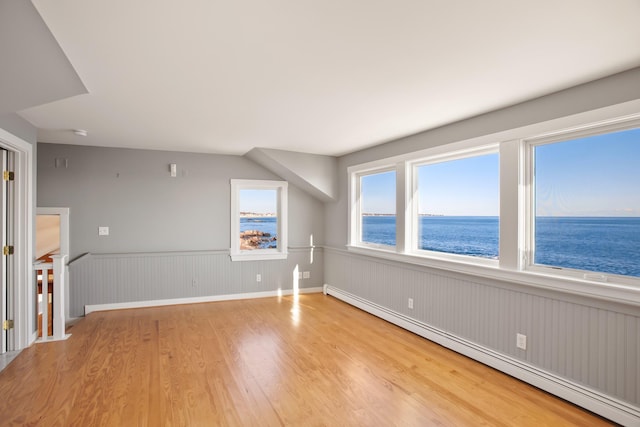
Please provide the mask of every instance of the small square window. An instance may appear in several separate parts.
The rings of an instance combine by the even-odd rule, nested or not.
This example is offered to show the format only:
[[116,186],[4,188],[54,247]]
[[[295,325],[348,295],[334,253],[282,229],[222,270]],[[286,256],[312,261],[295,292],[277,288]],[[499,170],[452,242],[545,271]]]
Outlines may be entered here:
[[252,260],[283,259],[287,257],[287,183],[282,181],[244,180],[233,179],[231,184],[231,256],[233,261]]

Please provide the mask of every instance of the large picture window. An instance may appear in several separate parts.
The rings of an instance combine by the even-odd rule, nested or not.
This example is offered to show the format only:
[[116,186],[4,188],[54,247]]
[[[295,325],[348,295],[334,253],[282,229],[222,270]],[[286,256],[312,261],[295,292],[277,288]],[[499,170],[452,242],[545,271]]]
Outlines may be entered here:
[[417,187],[415,193],[418,197],[416,223],[416,249],[428,251],[493,259],[498,259],[499,225],[499,164],[497,152],[467,157],[443,160],[415,165]]
[[287,183],[280,181],[240,180],[233,179],[231,183],[231,193],[232,197],[231,206],[231,256],[233,260],[279,259],[286,258],[287,252]]
[[531,132],[531,127],[510,131],[503,141],[490,140],[496,135],[488,135],[349,167],[349,250],[391,260],[456,271],[501,280],[514,281],[575,292],[579,289],[611,297],[628,289],[640,289],[640,114],[589,124],[580,124],[564,130],[553,129],[551,123],[532,127],[540,133],[532,138],[519,132]]
[[563,269],[584,270],[597,273],[640,277],[640,168],[637,163],[640,158],[640,128],[636,128],[555,142],[532,144],[534,164],[534,205],[535,217],[533,225],[533,264]]

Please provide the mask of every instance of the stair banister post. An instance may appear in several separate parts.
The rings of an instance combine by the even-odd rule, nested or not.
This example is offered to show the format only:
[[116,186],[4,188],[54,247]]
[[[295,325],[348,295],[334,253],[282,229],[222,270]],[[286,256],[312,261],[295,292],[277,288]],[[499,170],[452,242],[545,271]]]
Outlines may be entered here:
[[53,338],[56,340],[60,340],[65,338],[65,296],[64,292],[65,284],[65,266],[67,255],[52,255],[53,265]]
[[40,308],[42,315],[41,327],[42,333],[42,340],[46,340],[48,336],[48,321],[49,317],[48,310],[49,309],[48,302],[48,288],[49,270],[44,264],[41,271],[42,277],[41,281],[42,299]]

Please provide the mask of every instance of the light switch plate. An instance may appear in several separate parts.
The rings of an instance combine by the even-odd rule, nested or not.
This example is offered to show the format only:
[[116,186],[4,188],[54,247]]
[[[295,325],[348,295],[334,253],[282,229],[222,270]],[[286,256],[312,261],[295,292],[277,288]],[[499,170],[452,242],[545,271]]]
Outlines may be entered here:
[[98,235],[101,236],[108,236],[109,234],[109,227],[105,226],[99,226],[98,229]]

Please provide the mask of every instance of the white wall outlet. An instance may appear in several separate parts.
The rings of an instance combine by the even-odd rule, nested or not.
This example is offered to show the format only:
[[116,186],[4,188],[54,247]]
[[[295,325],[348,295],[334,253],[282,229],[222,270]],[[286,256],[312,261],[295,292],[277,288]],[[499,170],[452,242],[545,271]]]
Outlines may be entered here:
[[518,333],[517,332],[516,343],[517,348],[524,350],[526,350],[527,343],[527,339],[526,335],[525,335]]
[[413,309],[414,308],[413,304],[414,302],[412,298],[408,298],[408,307],[409,309]]
[[303,274],[303,279],[309,279],[310,277],[310,272],[308,271],[304,271]]
[[108,236],[109,234],[109,227],[107,226],[99,226],[98,229],[98,235],[101,236]]
[[303,279],[303,272],[298,272],[298,279]]
[[261,274],[256,274],[256,282],[261,282],[262,278],[261,279]]

